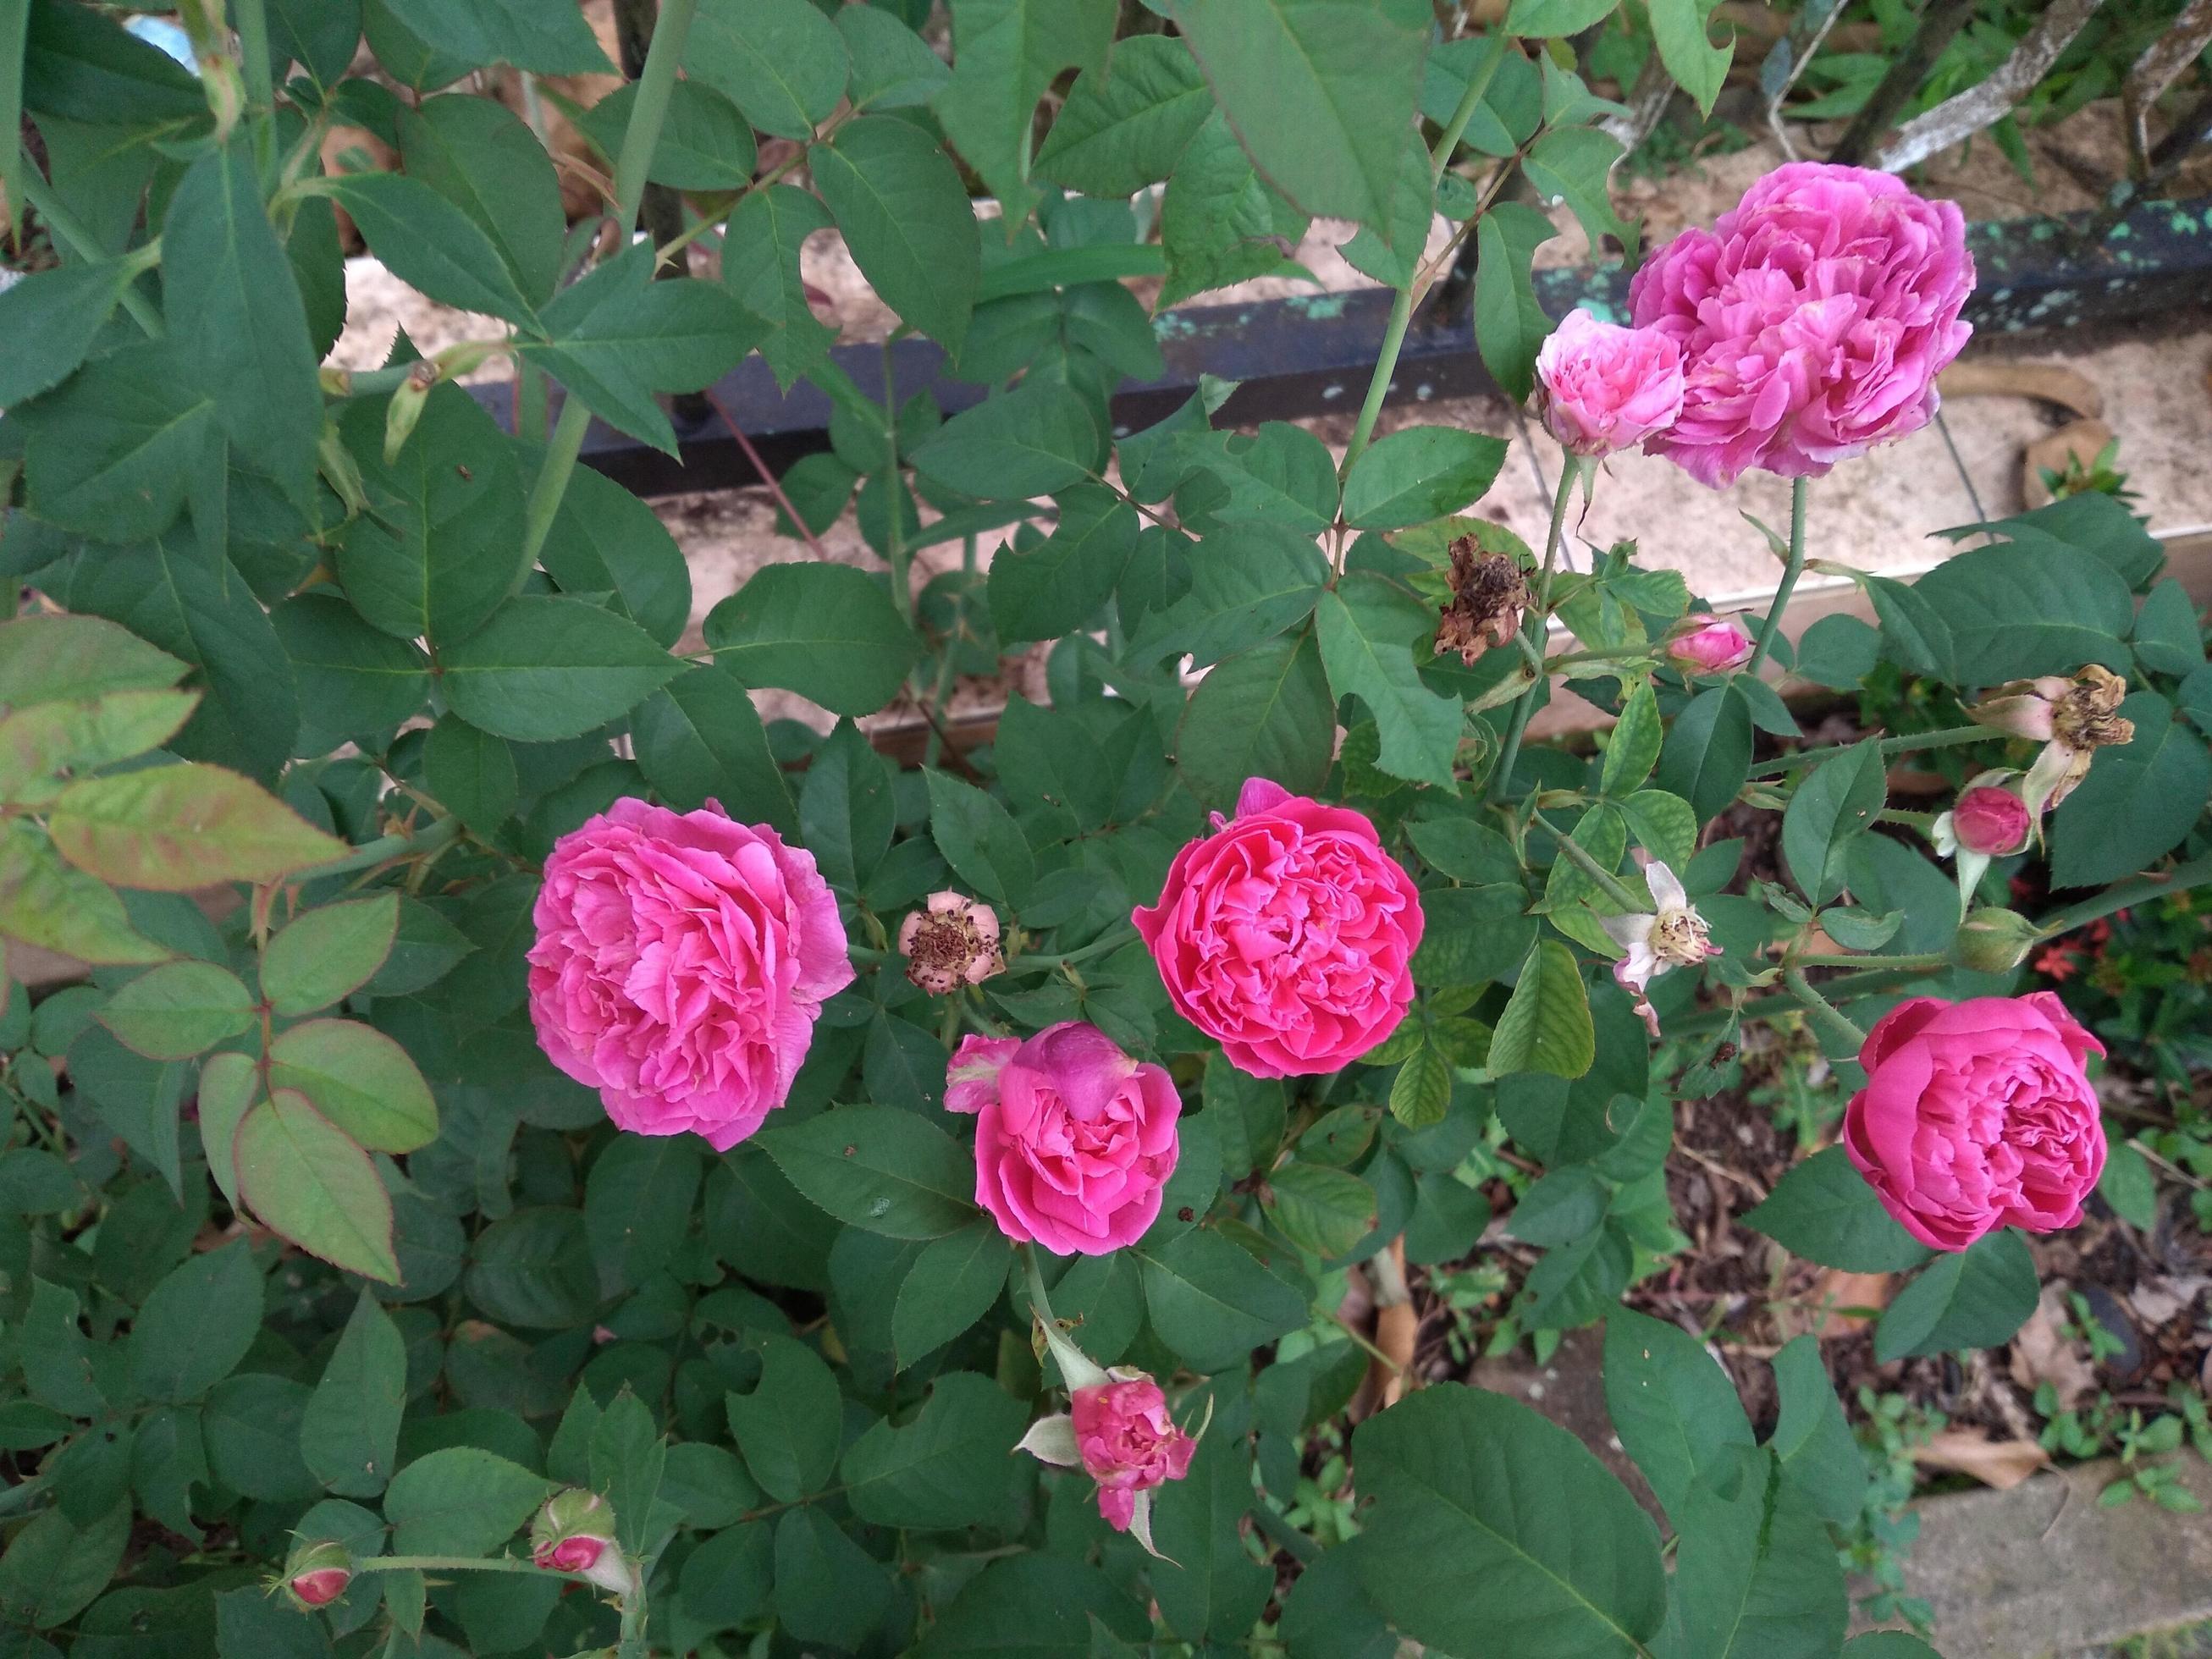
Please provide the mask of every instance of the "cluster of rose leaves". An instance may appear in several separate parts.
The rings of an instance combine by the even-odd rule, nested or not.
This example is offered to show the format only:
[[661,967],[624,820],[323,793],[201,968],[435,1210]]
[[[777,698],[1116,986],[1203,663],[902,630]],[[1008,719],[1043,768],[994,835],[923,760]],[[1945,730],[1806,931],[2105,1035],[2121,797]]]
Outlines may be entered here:
[[[1935,379],[1970,332],[1959,314],[1975,279],[1956,205],[1922,200],[1892,177],[1846,167],[1792,163],[1760,179],[1711,233],[1689,229],[1642,267],[1631,290],[1632,328],[1571,315],[1537,357],[1540,413],[1583,465],[1638,444],[1716,487],[1753,468],[1804,478],[1924,425],[1936,411]],[[645,1135],[696,1132],[723,1151],[753,1133],[790,1091],[822,1004],[856,975],[836,901],[809,854],[710,805],[686,814],[626,799],[559,842],[536,904],[529,1003],[543,1049],[565,1073],[599,1091],[615,1124]],[[1173,1006],[1244,1073],[1262,1079],[1325,1074],[1360,1059],[1392,1035],[1414,996],[1409,965],[1425,925],[1419,893],[1363,814],[1250,779],[1234,814],[1176,854],[1157,902],[1133,913]],[[2085,1060],[2101,1049],[2049,994],[1949,1003],[1921,996],[1894,1008],[1865,1039],[1866,1085],[1849,1102],[1843,1145],[1887,1210],[1922,1243],[1954,1252],[2007,1225],[2042,1232],[2075,1225],[2104,1165],[2105,1139]],[[1154,1221],[1177,1158],[1178,1092],[1164,1067],[1129,1055],[1095,1025],[1068,1021],[1025,1037],[973,1031],[951,1058],[945,1108],[975,1117],[975,1198],[1009,1239],[1063,1255],[1103,1255],[1135,1242]],[[2117,678],[2102,672],[2001,688],[1972,713],[1994,727],[2045,742],[2033,769],[1977,777],[1935,831],[1969,888],[1990,858],[2021,849],[2101,744],[2124,741]],[[1188,1469],[1194,1444],[1149,1376],[1099,1371],[1044,1321],[1072,1393],[1072,1414],[1037,1424],[1024,1446],[1092,1475],[1106,1520],[1146,1540],[1146,1492]],[[918,987],[955,995],[1001,967],[1000,919],[966,895],[945,892],[905,921],[897,941]],[[1674,874],[1655,862],[1644,872],[1656,908],[1606,921],[1624,953],[1613,973],[1657,1032],[1644,990],[1654,975],[1717,951]],[[1669,646],[1696,672],[1731,672],[1759,659],[1740,623],[1695,615]],[[553,1551],[577,1534],[569,1516],[545,1533]]]

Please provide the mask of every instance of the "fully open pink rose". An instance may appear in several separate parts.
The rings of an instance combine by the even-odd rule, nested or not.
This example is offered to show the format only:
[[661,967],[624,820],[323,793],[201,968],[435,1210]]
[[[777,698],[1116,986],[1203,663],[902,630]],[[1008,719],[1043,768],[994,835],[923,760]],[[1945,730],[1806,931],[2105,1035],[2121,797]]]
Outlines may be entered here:
[[2073,1226],[2102,1171],[2107,1151],[2098,1099],[2084,1073],[2086,1057],[2105,1050],[2049,992],[2014,998],[1981,998],[1954,1004],[1924,996],[1903,1002],[1874,1027],[1859,1054],[1869,1080],[1848,1103],[1842,1137],[1847,1154],[1887,1208],[1913,1237],[1937,1250],[1960,1251],[1990,1232],[2011,1225],[2042,1233]]
[[1961,791],[1951,813],[1956,842],[1968,851],[2001,857],[2020,851],[2029,840],[2033,822],[2026,802],[2014,791],[1993,785],[1977,785]]
[[1674,422],[1682,404],[1684,380],[1680,349],[1674,337],[1657,331],[1623,328],[1577,309],[1567,315],[1540,348],[1534,367],[1541,388],[1537,404],[1548,431],[1571,453],[1595,458],[1631,447]]
[[1071,1412],[1076,1443],[1083,1468],[1096,1480],[1100,1513],[1116,1530],[1129,1531],[1139,1494],[1186,1476],[1197,1444],[1170,1417],[1163,1392],[1151,1376],[1118,1370],[1106,1384],[1075,1389],[1071,1395]]
[[1100,1255],[1133,1243],[1152,1225],[1161,1206],[1161,1187],[1177,1164],[1180,1099],[1171,1079],[1159,1065],[1134,1061],[1094,1025],[1064,1021],[1024,1041],[968,1036],[951,1060],[945,1104],[950,1110],[975,1113],[976,1201],[991,1213],[1008,1238],[1036,1243],[1058,1255]]
[[1755,643],[1741,622],[1734,617],[1721,618],[1709,612],[1694,612],[1686,617],[1667,647],[1668,654],[1686,673],[1717,674],[1731,672],[1746,665],[1754,653]]
[[736,823],[714,803],[684,815],[627,798],[559,841],[548,860],[533,915],[538,938],[528,956],[531,1011],[541,1048],[564,1073],[598,1090],[618,1127],[649,1135],[697,1132],[721,1151],[748,1137],[786,1097],[808,1048],[822,1002],[854,978],[836,902],[809,853],[786,846],[772,828]]
[[1409,962],[1422,937],[1425,919],[1413,882],[1382,848],[1371,822],[1357,811],[1292,795],[1267,779],[1245,783],[1233,821],[1215,817],[1212,834],[1187,844],[1175,857],[1157,906],[1136,908],[1132,919],[1151,951],[1175,1009],[1220,1044],[1231,1064],[1257,1078],[1316,1074],[1337,1070],[1382,1042],[1400,1023],[1413,995]]
[[1635,324],[1671,336],[1681,349],[1686,384],[1680,418],[1645,443],[1709,485],[1725,485],[1752,467],[1792,477],[1823,475],[1838,462],[1925,426],[1936,409],[1936,375],[1958,355],[1972,330],[1959,316],[1976,279],[1956,204],[1921,199],[1892,175],[1847,167],[1807,162],[1786,164],[1759,180],[1711,232],[1686,229],[1650,258],[1633,277],[1629,303]]

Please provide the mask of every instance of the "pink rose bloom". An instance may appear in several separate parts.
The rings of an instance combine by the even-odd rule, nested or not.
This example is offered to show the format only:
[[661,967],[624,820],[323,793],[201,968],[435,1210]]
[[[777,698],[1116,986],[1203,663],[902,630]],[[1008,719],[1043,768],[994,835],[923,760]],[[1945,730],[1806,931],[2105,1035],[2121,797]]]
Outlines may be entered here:
[[1970,787],[1960,793],[1950,815],[1956,844],[1968,851],[1991,856],[2004,856],[2020,851],[2029,839],[2033,822],[2025,801],[2014,792],[1992,784]]
[[1695,612],[1686,616],[1667,647],[1669,658],[1686,672],[1695,674],[1724,674],[1741,668],[1750,661],[1756,646],[1742,623],[1735,617],[1720,618],[1709,612]]
[[685,815],[627,798],[558,841],[548,861],[533,916],[538,939],[528,955],[531,1012],[542,1049],[565,1074],[599,1091],[610,1116],[621,1128],[649,1135],[699,1132],[719,1151],[747,1138],[784,1099],[807,1052],[822,1002],[854,978],[836,902],[809,853],[786,846],[772,828],[736,823],[714,802]]
[[1071,1395],[1071,1418],[1082,1468],[1096,1480],[1100,1513],[1117,1531],[1128,1531],[1134,1518],[1139,1495],[1187,1475],[1197,1443],[1174,1423],[1161,1389],[1151,1376],[1116,1370],[1111,1381],[1097,1386],[1075,1389]]
[[1541,387],[1537,404],[1546,427],[1570,453],[1598,458],[1631,447],[1674,422],[1682,405],[1684,380],[1680,348],[1673,336],[1656,331],[1620,327],[1577,309],[1564,318],[1540,348],[1534,366]]
[[1408,963],[1421,939],[1425,918],[1413,880],[1382,848],[1372,823],[1358,811],[1291,795],[1273,781],[1255,777],[1244,784],[1233,821],[1214,815],[1214,833],[1187,844],[1175,857],[1157,906],[1135,908],[1132,919],[1152,954],[1176,1011],[1219,1042],[1231,1064],[1260,1079],[1323,1073],[1340,1068],[1382,1042],[1399,1024],[1414,994]]
[[2105,1051],[2050,992],[2011,998],[1981,998],[1954,1004],[1923,996],[1901,1003],[1873,1028],[1859,1055],[1869,1080],[1848,1103],[1842,1137],[1847,1154],[1888,1211],[1915,1238],[1937,1250],[1959,1251],[2006,1225],[2043,1233],[2075,1226],[2106,1163],[2106,1146],[2097,1097],[2084,1072],[2086,1056]]
[[1024,1041],[966,1036],[948,1066],[946,1109],[976,1115],[976,1201],[991,1213],[1007,1238],[1036,1243],[1058,1255],[1101,1255],[1134,1243],[1151,1226],[1161,1208],[1161,1188],[1177,1164],[1180,1097],[1164,1067],[1132,1060],[1096,1026],[1063,1021]]
[[1709,486],[1723,486],[1753,467],[1791,477],[1820,476],[1875,444],[1905,435],[1929,423],[1937,406],[1936,375],[1958,355],[1972,331],[1960,313],[1976,278],[1956,204],[1923,200],[1887,173],[1816,162],[1785,164],[1757,182],[1711,232],[1686,229],[1643,265],[1630,286],[1632,320],[1679,343],[1686,382],[1680,418],[1645,443]]

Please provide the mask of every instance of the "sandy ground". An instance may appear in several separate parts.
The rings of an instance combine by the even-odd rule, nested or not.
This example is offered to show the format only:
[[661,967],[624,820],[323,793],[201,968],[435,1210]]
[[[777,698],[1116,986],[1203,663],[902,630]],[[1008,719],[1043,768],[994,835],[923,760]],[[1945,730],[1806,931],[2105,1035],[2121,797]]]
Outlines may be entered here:
[[[1931,532],[2028,506],[2023,451],[2072,417],[2056,404],[2012,393],[1948,398],[1942,431],[1935,427],[1845,465],[1814,486],[1810,521],[1814,555],[1899,574],[1924,568],[1945,550]],[[2203,313],[2180,326],[2160,318],[2154,327],[2007,341],[1968,353],[1972,360],[2060,362],[2099,392],[2125,470],[2154,529],[2170,532],[2212,526],[2212,329]],[[1778,526],[1787,520],[1788,488],[1783,482],[1753,474],[1729,492],[1711,492],[1666,463],[1632,454],[1612,460],[1575,532],[1583,548],[1633,538],[1646,562],[1681,569],[1693,591],[1717,604],[1753,603],[1770,591],[1777,568],[1762,538],[1739,513]],[[2112,106],[2094,106],[2034,138],[2038,178],[2031,188],[1989,143],[1969,146],[1930,165],[1928,180],[1976,220],[2093,206],[2096,180],[2119,171],[2119,131]],[[667,497],[653,504],[686,550],[693,568],[695,623],[763,563],[817,556],[805,544],[775,535],[774,505],[762,489]],[[1415,423],[1455,423],[1519,441],[1492,490],[1474,510],[1534,540],[1543,534],[1559,450],[1499,398],[1401,404],[1385,411],[1381,431]],[[331,360],[356,368],[382,362],[402,325],[423,351],[499,332],[504,325],[428,304],[368,258],[349,263],[349,326]],[[1785,155],[1772,138],[1732,154],[1708,156],[1663,181],[1623,179],[1615,191],[1619,210],[1643,220],[1647,245],[1712,218]],[[884,337],[893,324],[833,231],[811,237],[802,263],[819,312],[848,343]],[[1317,221],[1297,253],[1315,283],[1267,277],[1200,297],[1211,305],[1370,285],[1338,252],[1351,227]],[[1042,667],[1034,652],[997,679],[962,686],[955,706],[992,703],[1009,684],[1036,694]],[[1589,245],[1564,206],[1553,213],[1562,234],[1539,251],[1540,263],[1562,265],[1587,258]],[[822,556],[855,564],[875,564],[849,516],[817,538]],[[957,546],[932,549],[917,560],[916,586],[960,558]],[[1350,420],[1335,415],[1304,422],[1340,453]],[[502,380],[509,370],[496,360],[471,379]],[[1451,228],[1440,219],[1431,247],[1441,248]],[[808,713],[778,699],[774,713]],[[987,565],[996,537],[978,550]]]

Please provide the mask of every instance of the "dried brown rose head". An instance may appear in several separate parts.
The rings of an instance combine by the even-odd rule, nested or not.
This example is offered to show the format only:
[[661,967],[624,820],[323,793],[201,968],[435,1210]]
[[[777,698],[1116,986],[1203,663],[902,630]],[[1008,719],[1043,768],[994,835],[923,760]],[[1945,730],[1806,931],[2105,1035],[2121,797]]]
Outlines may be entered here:
[[2085,750],[2130,744],[2134,736],[2133,722],[2116,714],[2127,695],[2126,679],[2092,663],[2077,672],[2068,690],[2057,700],[2052,713],[2053,735],[2070,746]]
[[1438,654],[1456,650],[1465,665],[1473,665],[1487,647],[1506,645],[1521,629],[1529,601],[1528,583],[1516,562],[1508,554],[1482,551],[1474,536],[1458,538],[1449,547],[1449,598],[1443,607],[1434,648]]
[[928,895],[924,909],[910,913],[901,925],[897,947],[908,959],[908,977],[916,987],[933,994],[946,994],[964,985],[975,985],[1003,970],[1005,964],[1000,948],[1000,929],[994,911],[957,891],[945,890]]

